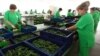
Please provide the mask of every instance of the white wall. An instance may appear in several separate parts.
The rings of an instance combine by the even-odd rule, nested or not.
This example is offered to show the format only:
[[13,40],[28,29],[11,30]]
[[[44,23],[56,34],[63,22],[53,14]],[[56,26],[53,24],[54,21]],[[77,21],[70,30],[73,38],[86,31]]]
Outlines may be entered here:
[[[54,6],[57,7],[62,7],[63,9],[62,14],[66,14],[67,10],[71,8],[72,9],[76,9],[76,7],[82,2],[87,0],[0,0],[0,12],[3,12],[9,9],[9,6],[11,3],[16,4],[18,8],[22,11],[33,9],[37,9],[39,13],[40,11],[41,13],[42,9],[45,9],[46,12],[50,7]],[[100,7],[100,0],[88,0],[91,2],[91,6],[89,7],[91,7],[95,6]]]

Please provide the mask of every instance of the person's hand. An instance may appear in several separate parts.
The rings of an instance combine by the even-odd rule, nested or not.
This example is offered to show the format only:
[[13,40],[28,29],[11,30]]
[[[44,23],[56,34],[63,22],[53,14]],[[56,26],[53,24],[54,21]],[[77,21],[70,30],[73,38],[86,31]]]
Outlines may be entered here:
[[22,24],[23,25],[25,26],[27,23],[26,21],[23,21]]
[[13,29],[13,33],[14,32],[18,31],[18,29]]
[[14,29],[17,28],[13,25],[10,26]]
[[21,24],[25,26],[27,24],[23,23]]

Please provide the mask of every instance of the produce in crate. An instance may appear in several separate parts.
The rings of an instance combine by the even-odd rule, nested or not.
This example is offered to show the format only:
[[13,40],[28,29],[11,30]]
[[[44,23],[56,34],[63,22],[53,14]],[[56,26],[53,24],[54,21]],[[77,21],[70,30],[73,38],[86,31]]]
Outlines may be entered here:
[[15,41],[16,43],[21,42],[28,39],[32,38],[34,35],[30,34],[25,34],[27,35],[22,35],[15,38]]
[[39,24],[45,23],[44,22],[44,17],[36,17],[36,19],[34,19],[34,25]]
[[19,46],[15,48],[7,51],[5,54],[5,56],[41,56],[39,54],[29,48],[28,48],[24,46]]
[[8,40],[0,40],[0,48],[7,47],[5,46],[11,45],[10,41]]
[[52,54],[56,52],[56,50],[60,47],[58,46],[57,45],[45,40],[39,39],[35,39],[37,40],[32,41],[32,45],[33,44],[37,47],[47,52]]
[[63,32],[59,30],[49,29],[47,29],[46,32],[47,32],[58,35],[62,36],[66,36],[67,35]]
[[57,23],[58,28],[59,27],[62,27],[66,25],[68,23],[64,22],[59,22],[61,23]]

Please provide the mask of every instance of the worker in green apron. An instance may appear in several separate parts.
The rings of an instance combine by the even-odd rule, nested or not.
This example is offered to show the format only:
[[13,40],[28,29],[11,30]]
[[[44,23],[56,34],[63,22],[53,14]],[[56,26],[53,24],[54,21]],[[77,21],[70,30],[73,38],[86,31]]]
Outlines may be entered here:
[[21,25],[22,21],[21,23],[21,17],[20,13],[19,13],[15,11],[17,8],[15,4],[11,4],[10,6],[10,10],[6,11],[4,17],[5,24],[7,29],[10,30],[12,30],[13,28],[16,29],[14,28],[21,30]]
[[72,16],[74,15],[71,13],[71,9],[69,9],[67,15],[67,17]]
[[77,9],[78,13],[82,16],[81,17],[78,22],[74,25],[70,27],[65,29],[66,30],[77,30],[79,37],[79,48],[80,46],[79,51],[79,56],[89,56],[89,51],[90,53],[91,48],[93,48],[95,42],[95,38],[94,34],[95,36],[94,31],[94,21],[92,15],[87,12],[88,10],[89,5],[90,5],[89,1],[87,1],[83,3],[77,7]]
[[62,10],[62,8],[60,8],[54,13],[53,17],[54,16],[52,19],[52,21],[57,22],[61,22],[62,20],[60,14],[60,13]]
[[99,15],[100,12],[94,7],[90,9],[91,11],[92,17],[93,15],[94,23],[94,31],[96,34],[97,27],[99,22],[100,14]]

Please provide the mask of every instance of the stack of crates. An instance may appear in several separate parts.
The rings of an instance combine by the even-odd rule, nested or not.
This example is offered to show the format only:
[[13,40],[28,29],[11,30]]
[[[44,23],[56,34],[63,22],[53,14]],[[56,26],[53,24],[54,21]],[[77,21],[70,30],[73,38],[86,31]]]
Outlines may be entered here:
[[13,32],[10,31],[6,29],[0,29],[0,36],[4,37],[5,38],[11,38],[13,36]]

